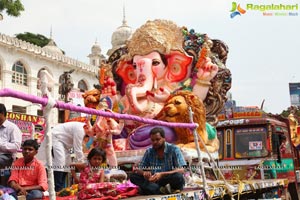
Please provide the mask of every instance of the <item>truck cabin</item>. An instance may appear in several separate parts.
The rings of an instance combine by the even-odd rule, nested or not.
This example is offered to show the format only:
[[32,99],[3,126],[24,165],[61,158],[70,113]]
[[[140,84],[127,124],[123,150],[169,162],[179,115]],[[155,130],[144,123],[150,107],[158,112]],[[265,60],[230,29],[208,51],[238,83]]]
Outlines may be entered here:
[[275,157],[280,161],[281,157],[290,156],[287,154],[291,154],[291,146],[288,128],[287,124],[278,120],[270,118],[255,118],[251,119],[236,119],[224,121],[219,123],[217,127],[218,133],[218,137],[220,142],[219,157],[220,160],[248,159],[257,158],[271,157]]

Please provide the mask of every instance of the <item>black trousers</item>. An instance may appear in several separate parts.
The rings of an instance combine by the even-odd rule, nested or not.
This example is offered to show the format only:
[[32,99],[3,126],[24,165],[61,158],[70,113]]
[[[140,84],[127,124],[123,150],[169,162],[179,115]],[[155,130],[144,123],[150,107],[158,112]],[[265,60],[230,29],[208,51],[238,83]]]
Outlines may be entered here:
[[66,181],[66,177],[68,173],[67,172],[57,171],[52,172],[54,173],[54,179],[55,187],[55,191],[58,192],[64,188],[65,188]]
[[0,154],[0,168],[3,169],[6,167],[11,166],[13,162],[13,158],[11,154]]
[[[11,154],[0,154],[0,168],[1,172],[0,177],[0,185],[7,186],[7,182],[9,178],[10,174],[10,170],[8,169],[5,170],[6,167],[10,167],[11,166],[13,162],[13,158]],[[7,173],[8,171],[8,175]]]
[[183,175],[184,174],[179,173],[175,173],[168,175],[162,177],[159,181],[154,183],[150,182],[143,177],[143,175],[138,175],[140,174],[133,173],[132,175],[131,173],[130,180],[131,182],[139,187],[142,193],[142,194],[147,195],[157,194],[161,194],[160,189],[160,187],[170,184],[172,190],[182,190],[184,186],[185,182]]

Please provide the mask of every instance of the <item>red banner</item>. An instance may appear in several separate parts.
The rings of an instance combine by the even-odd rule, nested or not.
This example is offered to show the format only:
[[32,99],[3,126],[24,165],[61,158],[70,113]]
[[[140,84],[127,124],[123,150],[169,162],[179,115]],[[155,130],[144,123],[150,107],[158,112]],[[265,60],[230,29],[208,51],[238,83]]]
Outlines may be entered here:
[[17,113],[9,112],[7,114],[7,119],[12,122],[16,124],[22,132],[23,133],[22,138],[22,142],[28,139],[35,139],[40,143],[41,143],[44,137],[44,135],[46,124],[44,117],[40,116],[29,115],[21,113]]

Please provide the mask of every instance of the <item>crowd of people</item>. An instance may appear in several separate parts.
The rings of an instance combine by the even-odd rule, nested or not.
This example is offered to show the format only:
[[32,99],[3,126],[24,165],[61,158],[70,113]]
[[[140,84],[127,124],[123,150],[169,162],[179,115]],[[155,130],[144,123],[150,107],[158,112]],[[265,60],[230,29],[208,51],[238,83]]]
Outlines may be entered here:
[[[89,150],[84,148],[89,140],[95,136],[95,132],[84,123],[80,122],[69,122],[56,125],[52,129],[52,138],[53,142],[52,151],[53,165],[54,177],[55,191],[59,193],[66,185],[66,178],[68,171],[72,171],[74,182],[79,185],[78,199],[86,199],[94,197],[100,197],[106,194],[113,185],[108,182],[105,182],[104,173],[107,168],[107,157],[105,149],[98,147],[93,147]],[[16,125],[6,119],[6,108],[4,104],[0,104],[0,169],[10,169],[10,175],[8,180],[2,180],[2,175],[0,190],[8,191],[9,195],[14,199],[18,199],[18,195],[25,195],[27,199],[41,199],[44,193],[48,188],[46,168],[47,164],[39,160],[39,156],[45,158],[45,152],[38,149],[43,148],[45,144],[38,144],[36,140],[32,139],[26,140],[22,142],[22,133]],[[149,195],[152,194],[167,194],[179,192],[183,189],[185,183],[183,174],[186,163],[180,150],[177,146],[166,142],[163,128],[153,128],[149,133],[152,143],[152,147],[147,150],[138,166],[134,168],[134,170],[129,179],[136,187],[139,194]],[[76,158],[76,163],[72,162],[69,150],[73,148]],[[76,177],[73,166],[80,170],[80,178]],[[16,151],[22,150],[22,157],[16,159]],[[86,158],[84,152],[89,152]]]
[[[27,140],[22,143],[22,133],[18,127],[13,123],[6,119],[7,112],[4,104],[0,104],[0,141],[1,145],[0,150],[0,164],[1,170],[10,169],[10,176],[8,180],[6,180],[4,174],[1,174],[1,183],[0,190],[7,189],[5,186],[9,186],[11,190],[9,195],[12,199],[17,199],[17,195],[25,195],[27,199],[41,199],[43,195],[43,191],[46,191],[48,188],[47,177],[45,167],[35,156],[37,154],[39,145],[36,140]],[[23,157],[16,159],[16,154],[19,149],[22,149],[22,153]]]

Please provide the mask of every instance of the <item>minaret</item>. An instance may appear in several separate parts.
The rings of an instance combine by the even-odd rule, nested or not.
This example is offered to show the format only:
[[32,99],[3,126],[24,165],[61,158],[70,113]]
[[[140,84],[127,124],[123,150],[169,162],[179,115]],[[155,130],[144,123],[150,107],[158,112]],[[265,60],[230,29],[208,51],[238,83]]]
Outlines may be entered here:
[[52,25],[50,28],[50,39],[52,39]]
[[50,28],[50,33],[49,44],[48,42],[47,46],[56,46],[56,45],[53,39],[52,32],[52,25]]
[[91,54],[88,55],[90,61],[90,65],[99,66],[100,66],[102,60],[106,58],[101,54],[101,50],[100,46],[97,41],[97,39],[96,37],[95,43],[92,47],[91,50]]
[[127,26],[126,16],[125,11],[125,5],[123,5],[123,17],[122,26]]

